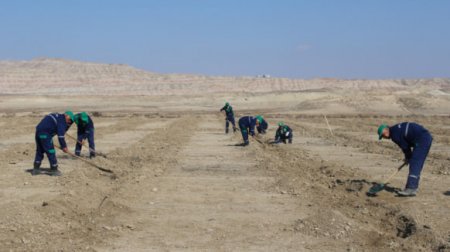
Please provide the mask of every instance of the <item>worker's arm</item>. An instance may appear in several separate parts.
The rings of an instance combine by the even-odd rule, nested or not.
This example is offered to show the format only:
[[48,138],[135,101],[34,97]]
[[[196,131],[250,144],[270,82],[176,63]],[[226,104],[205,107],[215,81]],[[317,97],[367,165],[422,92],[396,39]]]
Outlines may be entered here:
[[409,162],[407,161],[411,158],[412,154],[411,148],[409,146],[406,141],[400,141],[402,142],[398,142],[397,144],[401,149],[404,154],[404,158],[405,162]]
[[280,137],[281,133],[279,129],[276,131],[275,137],[275,141],[281,140],[280,139]]
[[57,134],[59,143],[61,148],[64,152],[68,152],[67,145],[65,139],[65,135],[67,128],[67,127],[64,116],[62,119],[58,120],[57,127]]

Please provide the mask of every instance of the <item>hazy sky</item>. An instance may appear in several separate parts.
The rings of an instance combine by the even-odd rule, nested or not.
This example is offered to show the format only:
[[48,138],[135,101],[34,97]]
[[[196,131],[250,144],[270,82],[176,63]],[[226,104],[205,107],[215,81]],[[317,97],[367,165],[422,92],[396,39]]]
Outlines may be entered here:
[[304,78],[324,77],[357,78],[450,77],[450,0],[234,0],[77,0],[1,0],[0,5],[0,60],[26,60],[38,57],[62,58],[107,63],[121,63],[156,72],[169,73],[196,73],[214,75],[248,75],[269,74],[273,76]]

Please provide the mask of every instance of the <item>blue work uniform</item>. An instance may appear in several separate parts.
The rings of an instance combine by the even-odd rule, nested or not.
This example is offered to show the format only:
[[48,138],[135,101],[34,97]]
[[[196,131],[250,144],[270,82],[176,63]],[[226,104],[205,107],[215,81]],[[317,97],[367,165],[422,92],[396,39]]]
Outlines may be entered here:
[[52,169],[56,169],[58,165],[57,163],[56,154],[52,138],[57,134],[60,147],[63,149],[67,147],[67,145],[64,137],[66,132],[70,126],[66,123],[65,114],[52,113],[44,117],[38,125],[37,124],[35,137],[36,145],[36,153],[34,163],[35,167],[40,167],[42,161],[44,157],[44,153],[46,154],[49,160]]
[[95,151],[94,132],[95,130],[93,121],[89,115],[88,115],[84,112],[75,115],[75,122],[78,126],[77,131],[77,141],[75,149],[75,154],[79,156],[80,156],[82,147],[82,143],[86,138],[88,141],[89,145],[90,157],[95,157]]
[[408,160],[409,164],[409,173],[407,181],[406,188],[417,189],[419,185],[420,175],[425,161],[431,147],[433,138],[427,129],[418,124],[410,122],[403,122],[389,128],[391,140],[401,148],[405,156],[405,160]]
[[226,105],[219,111],[225,111],[226,115],[225,124],[225,132],[228,133],[229,125],[231,123],[233,127],[233,131],[235,128],[235,119],[233,110],[231,105]]
[[251,116],[243,116],[245,117],[241,117],[238,122],[241,133],[245,144],[249,144],[248,134],[249,135],[254,136],[255,134],[256,121],[257,119],[255,117]]
[[286,141],[287,139],[290,144],[292,143],[293,135],[292,129],[288,126],[286,125],[282,125],[284,126],[279,126],[279,127],[276,132],[275,139],[275,143],[279,143],[282,142],[286,144]]

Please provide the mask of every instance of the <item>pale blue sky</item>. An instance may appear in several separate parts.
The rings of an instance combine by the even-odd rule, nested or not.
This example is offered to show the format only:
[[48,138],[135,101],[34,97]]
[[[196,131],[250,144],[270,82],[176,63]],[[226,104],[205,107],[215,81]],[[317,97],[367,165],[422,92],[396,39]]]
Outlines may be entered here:
[[38,57],[64,58],[85,61],[128,64],[146,70],[165,73],[190,73],[214,75],[246,75],[269,74],[273,76],[303,78],[327,77],[350,78],[395,78],[450,77],[450,1],[444,0],[274,0],[164,0],[158,1],[128,0],[4,0],[0,4],[0,60],[26,60]]

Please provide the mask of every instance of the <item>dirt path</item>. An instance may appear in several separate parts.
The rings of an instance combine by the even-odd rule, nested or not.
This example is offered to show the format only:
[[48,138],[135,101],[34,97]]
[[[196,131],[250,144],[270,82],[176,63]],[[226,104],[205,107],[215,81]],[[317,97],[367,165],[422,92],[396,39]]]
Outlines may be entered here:
[[268,176],[266,172],[258,169],[255,148],[243,148],[234,146],[236,139],[222,133],[221,122],[214,116],[199,118],[200,123],[194,132],[189,132],[192,136],[187,144],[177,156],[177,164],[168,168],[163,176],[158,178],[156,184],[145,186],[139,202],[131,206],[140,221],[142,229],[125,236],[114,242],[114,246],[104,248],[105,252],[112,249],[118,251],[181,250],[246,251],[262,251],[289,250],[296,251],[306,245],[305,240],[291,233],[282,232],[283,228],[304,216],[305,211],[301,211],[300,206],[292,196],[268,190],[268,185],[275,183],[275,179]]

